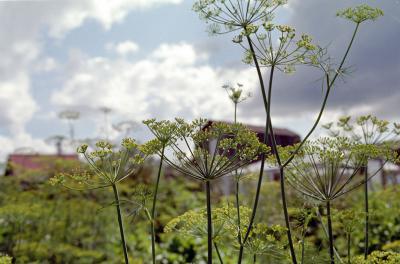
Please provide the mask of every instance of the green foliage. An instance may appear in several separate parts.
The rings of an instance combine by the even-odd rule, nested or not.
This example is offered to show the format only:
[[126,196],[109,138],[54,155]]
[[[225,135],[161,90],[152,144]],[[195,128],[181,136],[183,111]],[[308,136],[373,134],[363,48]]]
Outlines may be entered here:
[[6,255],[5,256],[1,255],[0,256],[0,264],[11,264],[12,262],[12,258]]
[[[173,232],[177,232],[184,235],[188,235],[196,237],[205,237],[207,234],[207,213],[205,208],[201,209],[191,210],[173,219],[165,226],[164,230],[166,233]],[[218,242],[219,241],[228,239],[233,244],[236,239],[236,235],[238,231],[236,208],[232,204],[228,204],[221,207],[214,208],[212,209],[213,235],[213,240]],[[240,208],[242,228],[243,227],[248,224],[251,211],[249,208],[241,206]]]
[[395,264],[400,263],[400,254],[398,253],[392,252],[378,251],[374,251],[369,255],[367,260],[364,260],[364,256],[359,256],[353,259],[352,263],[357,264]]

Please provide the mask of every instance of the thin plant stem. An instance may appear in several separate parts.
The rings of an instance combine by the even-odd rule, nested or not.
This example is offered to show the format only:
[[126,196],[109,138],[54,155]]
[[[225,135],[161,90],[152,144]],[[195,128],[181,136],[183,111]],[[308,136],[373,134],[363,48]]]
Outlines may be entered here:
[[[318,217],[323,230],[327,238],[328,237],[329,237],[327,228],[326,227],[318,210],[318,208],[316,208],[317,211],[316,212]],[[338,259],[340,263],[344,263],[337,251],[335,247],[334,248],[334,252],[336,256],[337,260]]]
[[125,237],[123,223],[121,212],[120,205],[119,195],[117,187],[114,183],[112,186],[114,194],[116,207],[117,214],[118,218],[119,230],[120,230],[121,242],[123,249],[125,264],[129,264],[127,248]]
[[257,259],[256,254],[254,254],[253,257],[253,264],[255,264]]
[[162,147],[162,148],[160,161],[158,171],[156,183],[154,192],[153,197],[152,209],[151,214],[151,222],[150,220],[151,226],[151,236],[152,254],[152,258],[153,264],[157,263],[156,262],[156,258],[155,239],[155,220],[156,206],[158,190],[161,174],[163,161],[164,159],[164,154],[165,146]]
[[364,181],[365,181],[364,186],[364,190],[365,210],[365,230],[364,253],[364,257],[365,261],[368,257],[369,245],[369,206],[368,187],[368,166],[365,166],[364,177]]
[[[236,179],[235,197],[237,216],[238,234],[237,236],[238,242],[241,247],[242,244],[242,235],[241,230],[240,211],[240,203],[239,196],[240,188],[239,175],[238,170],[235,171]],[[237,121],[237,108],[238,104],[236,102],[234,105],[234,122],[236,125]]]
[[220,264],[223,264],[223,261],[218,247],[216,242],[213,243],[217,254],[218,258],[220,262]]
[[293,264],[297,264],[297,259],[296,259],[294,247],[292,237],[288,211],[285,190],[285,180],[284,169],[281,165],[280,170],[280,178],[281,196],[282,204],[284,213],[285,223],[286,224],[288,241],[292,259]]
[[[265,158],[265,154],[262,154],[261,159],[261,163],[259,175],[257,185],[256,192],[253,205],[252,212],[250,219],[249,224],[247,228],[246,233],[240,246],[238,258],[238,264],[241,264],[243,256],[244,246],[245,242],[246,242],[254,223],[255,218],[259,200],[263,177],[264,172]],[[253,56],[253,60],[256,66],[257,73],[259,81],[263,99],[265,109],[266,113],[268,109],[268,104],[263,80],[261,71],[256,57],[255,56],[253,45],[251,40],[249,36],[247,36],[247,40]],[[263,143],[265,144],[267,143],[268,131],[269,123],[268,114],[267,112],[266,124]],[[271,68],[271,72],[273,72],[272,70]]]
[[206,192],[207,212],[207,226],[208,246],[208,257],[207,262],[208,264],[212,264],[212,250],[213,252],[212,235],[213,232],[212,227],[212,221],[211,202],[211,194],[210,181],[206,181]]
[[239,191],[240,186],[239,183],[239,179],[236,179],[236,187],[235,191],[236,205],[237,217],[238,233],[237,237],[239,245],[242,245],[242,239],[241,228],[240,211]]
[[305,237],[307,230],[308,221],[304,223],[302,233],[301,250],[301,264],[305,263],[304,262],[305,248]]
[[333,264],[335,263],[334,256],[334,244],[332,226],[331,213],[331,209],[330,200],[328,200],[327,202],[326,200],[327,216],[328,226],[329,244],[329,245],[330,263]]
[[314,131],[318,125],[321,118],[326,105],[327,101],[330,91],[334,84],[341,71],[348,56],[350,50],[354,42],[357,33],[359,28],[359,23],[358,23],[355,28],[352,35],[351,39],[348,45],[345,53],[335,74],[332,79],[329,78],[329,74],[330,73],[326,72],[327,82],[327,89],[325,97],[319,113],[317,118],[312,127],[301,142],[300,143],[289,159],[283,164],[283,167],[286,167],[288,165],[298,152]]
[[234,122],[236,125],[237,121],[237,103],[235,103],[234,108]]
[[[251,39],[248,35],[247,38],[250,50],[252,53],[254,64],[255,64],[259,80],[262,92],[263,100],[266,113],[266,126],[264,135],[264,143],[267,143],[268,133],[269,131],[271,134],[271,142],[274,153],[277,159],[278,163],[281,168],[281,196],[286,226],[290,251],[293,264],[297,264],[297,261],[294,248],[293,242],[291,234],[289,219],[287,210],[286,195],[284,183],[283,167],[282,167],[278,151],[277,153],[277,148],[270,115],[271,109],[271,100],[272,86],[274,74],[275,67],[276,66],[272,65],[270,71],[268,91],[268,97],[267,97],[262,76],[261,72]],[[265,161],[263,156],[263,158],[260,170],[259,182],[261,187],[262,176],[264,168],[264,163]],[[245,236],[244,241],[245,242],[251,229],[253,223],[251,221],[248,229]],[[258,203],[258,197],[256,192],[256,200],[255,205],[259,204]],[[255,217],[256,206],[252,209]]]
[[348,264],[351,264],[351,253],[350,249],[351,243],[351,235],[349,232],[347,235],[347,250]]

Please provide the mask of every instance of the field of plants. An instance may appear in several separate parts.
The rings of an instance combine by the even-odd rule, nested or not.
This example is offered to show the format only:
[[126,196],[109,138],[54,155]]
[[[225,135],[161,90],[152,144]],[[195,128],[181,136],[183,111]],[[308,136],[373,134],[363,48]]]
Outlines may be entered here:
[[[336,47],[343,55],[337,59],[330,55],[331,46],[321,46],[309,35],[298,32],[292,26],[276,24],[275,13],[285,4],[286,0],[196,0],[192,9],[205,24],[212,37],[226,38],[227,45],[237,45],[243,49],[243,54],[232,54],[253,70],[262,96],[265,124],[263,134],[257,133],[237,121],[237,113],[247,96],[242,84],[223,86],[232,104],[233,117],[227,122],[211,122],[200,117],[191,121],[172,117],[168,120],[147,119],[142,122],[153,137],[145,143],[127,136],[119,142],[104,140],[76,145],[77,159],[53,159],[42,157],[34,162],[41,164],[37,169],[29,169],[10,163],[5,171],[13,173],[0,179],[0,264],[21,263],[74,263],[78,264],[101,263],[190,263],[225,264],[236,263],[309,264],[316,263],[391,264],[400,263],[400,192],[394,181],[383,186],[373,179],[400,163],[399,152],[400,124],[376,118],[374,114],[351,117],[345,116],[326,124],[320,123],[330,97],[351,72],[349,56],[358,47],[357,36],[362,30],[384,15],[379,8],[361,5],[337,11],[337,19],[345,20],[353,30],[345,47]],[[277,78],[296,73],[297,69],[318,73],[323,98],[312,125],[304,137],[294,145],[282,146],[278,142],[271,112],[274,104],[273,92]],[[314,137],[316,129],[324,129],[326,137]]]

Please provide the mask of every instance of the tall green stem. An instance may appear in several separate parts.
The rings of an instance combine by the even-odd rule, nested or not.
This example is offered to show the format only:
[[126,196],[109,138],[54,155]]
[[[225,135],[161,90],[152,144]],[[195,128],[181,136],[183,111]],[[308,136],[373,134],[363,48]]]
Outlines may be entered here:
[[294,264],[297,263],[297,259],[296,259],[294,247],[291,233],[291,229],[289,220],[289,216],[288,212],[287,205],[285,190],[285,180],[284,169],[281,165],[280,170],[280,180],[281,194],[281,198],[283,207],[285,222],[287,230],[287,235],[288,239],[289,247],[291,254],[292,261]]
[[368,166],[365,166],[364,177],[364,181],[365,181],[364,185],[364,189],[365,211],[365,229],[364,254],[364,259],[367,259],[368,257],[369,245],[369,207],[368,188]]
[[329,244],[329,245],[330,263],[333,264],[335,263],[334,256],[334,244],[332,227],[331,214],[330,201],[329,199],[326,203],[327,213],[328,226]]
[[125,239],[123,223],[121,212],[120,205],[119,195],[117,187],[114,183],[112,186],[114,194],[116,206],[117,214],[118,218],[119,230],[120,230],[121,242],[123,249],[125,264],[127,264],[129,263],[128,256],[127,247]]
[[239,183],[239,179],[236,179],[236,187],[235,191],[236,205],[237,217],[238,233],[237,237],[239,245],[242,245],[242,238],[241,229],[240,212],[239,194],[239,187],[240,189]]
[[154,192],[153,197],[152,209],[151,214],[151,233],[152,253],[152,258],[153,264],[157,263],[156,262],[156,258],[155,239],[155,220],[156,206],[158,190],[161,174],[164,155],[165,146],[163,146],[161,153],[161,157],[159,165],[156,183]]
[[347,235],[347,250],[348,264],[351,264],[351,253],[350,249],[351,243],[351,235],[349,232]]
[[[243,257],[244,245],[249,235],[253,225],[258,205],[262,183],[264,171],[265,159],[265,154],[262,154],[261,159],[261,164],[258,179],[255,197],[253,205],[252,212],[250,219],[249,224],[247,228],[246,233],[240,246],[238,258],[238,264],[242,264],[241,263]],[[253,45],[249,36],[247,36],[248,43],[253,55],[253,60],[255,64],[256,68],[263,99],[265,109],[266,113],[268,110],[268,104],[263,80],[260,68],[256,57],[255,56]],[[269,124],[268,113],[267,113],[266,124],[263,143],[266,144],[268,136],[268,130]],[[273,71],[271,69],[271,74]]]
[[213,250],[212,237],[213,230],[212,229],[212,221],[211,202],[211,194],[210,181],[206,181],[206,192],[207,212],[207,221],[208,249],[208,258],[207,262],[208,264],[212,264],[212,254]]
[[[240,200],[239,202],[240,185],[238,172],[237,170],[235,171],[236,179],[235,197],[237,216],[237,220],[238,232],[237,237],[239,245],[242,246],[242,236],[241,229],[240,210]],[[236,125],[237,121],[237,108],[238,104],[236,102],[234,105],[234,122]]]

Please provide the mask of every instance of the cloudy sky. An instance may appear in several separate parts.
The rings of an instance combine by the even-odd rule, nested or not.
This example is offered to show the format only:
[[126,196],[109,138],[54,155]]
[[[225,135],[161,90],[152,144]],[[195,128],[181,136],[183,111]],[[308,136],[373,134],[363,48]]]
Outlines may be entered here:
[[[239,107],[239,121],[262,125],[263,115],[262,104],[254,68],[242,64],[242,50],[231,42],[232,36],[226,35],[210,37],[205,30],[206,26],[191,9],[193,1],[187,0],[13,0],[0,2],[0,161],[9,153],[22,148],[31,148],[35,151],[52,152],[55,148],[45,140],[54,135],[68,135],[67,123],[59,118],[59,113],[66,110],[80,111],[81,116],[75,123],[75,138],[117,137],[118,133],[110,125],[125,121],[140,121],[147,118],[171,119],[175,117],[191,118],[200,117],[222,120],[232,119],[233,109],[221,85],[228,83],[242,83],[245,90],[252,93],[252,97]],[[318,44],[329,47],[332,57],[340,57],[353,29],[353,24],[335,17],[336,9],[362,3],[380,7],[386,12],[384,17],[373,23],[363,24],[348,61],[353,73],[336,86],[330,98],[324,120],[333,120],[341,115],[373,113],[383,118],[399,122],[400,82],[398,77],[400,73],[400,2],[396,0],[359,1],[355,0],[289,0],[289,4],[277,12],[276,22],[292,25],[300,32],[310,33]],[[311,124],[321,103],[322,92],[316,75],[303,69],[292,75],[278,74],[274,90],[273,121],[276,126],[290,128],[303,136]],[[146,137],[145,128],[137,127],[136,136]],[[106,121],[101,109],[105,107],[111,109]]]

